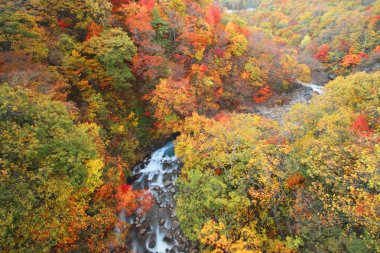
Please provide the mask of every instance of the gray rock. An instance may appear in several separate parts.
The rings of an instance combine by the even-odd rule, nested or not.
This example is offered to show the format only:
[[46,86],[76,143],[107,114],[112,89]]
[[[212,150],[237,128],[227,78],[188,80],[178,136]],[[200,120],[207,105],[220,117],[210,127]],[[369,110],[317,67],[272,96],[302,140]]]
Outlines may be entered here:
[[166,234],[164,240],[169,241],[167,242],[171,242],[173,240],[173,236],[172,232],[168,231],[170,232],[166,232],[168,233]]
[[154,234],[150,237],[149,242],[149,247],[152,248],[156,246],[156,235]]
[[172,176],[170,173],[166,173],[165,175],[164,173],[163,180],[165,182],[169,180],[171,180]]
[[177,229],[179,226],[180,225],[178,221],[174,221],[173,224],[173,229]]
[[183,251],[185,250],[186,246],[186,244],[182,243],[179,245],[180,250]]
[[328,77],[331,81],[332,80],[336,79],[337,76],[334,74],[329,74]]
[[160,219],[159,224],[161,226],[163,226],[165,223],[165,219]]
[[143,213],[143,209],[139,208],[136,210],[136,212],[139,216],[140,215]]
[[165,187],[167,187],[173,184],[172,183],[171,181],[165,181],[164,186]]
[[172,167],[170,166],[175,162],[171,160],[166,160],[164,161],[163,162],[164,168]]
[[144,228],[142,228],[141,230],[140,228],[139,234],[142,235],[146,233],[144,232],[148,231]]

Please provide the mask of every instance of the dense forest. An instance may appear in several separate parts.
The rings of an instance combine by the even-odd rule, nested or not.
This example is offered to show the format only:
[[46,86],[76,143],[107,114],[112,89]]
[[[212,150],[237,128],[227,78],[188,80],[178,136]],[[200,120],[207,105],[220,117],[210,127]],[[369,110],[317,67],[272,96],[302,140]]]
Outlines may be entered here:
[[[174,140],[175,154],[181,162],[181,171],[175,186],[174,197],[179,228],[191,246],[173,252],[289,252],[380,252],[380,0],[326,0],[322,1],[268,0],[239,1],[187,0],[2,0],[0,7],[0,252],[131,252],[135,225],[119,216],[140,217],[156,205],[150,189],[133,188],[133,168],[150,153],[170,140]],[[313,94],[308,102],[297,104],[282,113],[281,120],[261,115],[257,108],[281,108],[295,91],[305,88],[302,83],[312,83],[324,86],[323,94]]]

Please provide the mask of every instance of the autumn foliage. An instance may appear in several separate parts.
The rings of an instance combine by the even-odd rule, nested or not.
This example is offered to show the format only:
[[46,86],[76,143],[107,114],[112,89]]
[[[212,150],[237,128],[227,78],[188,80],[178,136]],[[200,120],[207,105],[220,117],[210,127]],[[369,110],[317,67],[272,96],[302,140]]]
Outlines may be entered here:
[[353,131],[360,135],[366,136],[370,136],[371,135],[373,130],[370,126],[367,117],[364,115],[358,115],[353,123],[352,127]]
[[331,47],[327,44],[323,44],[318,50],[316,54],[314,55],[314,59],[315,58],[323,62],[325,62],[329,60],[329,53],[328,55],[330,48]]
[[293,175],[292,175],[286,179],[286,183],[288,187],[292,188],[296,188],[301,185],[305,182],[305,177],[300,173],[298,172]]
[[368,55],[362,52],[361,52],[357,54],[353,53],[350,53],[345,56],[342,60],[342,66],[346,67],[350,67],[358,65],[364,58],[368,58]]
[[[123,214],[133,217],[148,212],[154,200],[148,190],[135,190],[127,181],[132,178],[132,168],[160,143],[175,135],[176,155],[184,162],[176,187],[177,216],[184,234],[205,252],[379,252],[379,125],[379,77],[376,69],[379,61],[380,43],[378,34],[380,11],[379,1],[304,1],[170,0],[68,0],[18,1],[4,0],[0,7],[0,252],[128,252],[132,250],[126,243],[131,226],[117,216]],[[255,114],[257,107],[271,106],[273,101],[287,101],[287,96],[300,86],[297,82],[318,82],[321,75],[321,84],[337,77],[326,86],[326,94],[319,96],[315,95],[309,104],[295,105],[280,123]],[[238,9],[254,4],[255,10],[225,12],[225,6]]]
[[117,12],[118,11],[123,7],[128,4],[129,4],[130,0],[113,0],[111,1],[112,5],[113,9],[112,8],[113,12]]
[[[379,218],[376,211],[379,206],[378,182],[379,154],[378,149],[379,131],[378,115],[375,111],[379,101],[379,73],[370,74],[360,73],[346,78],[340,77],[326,86],[326,94],[313,98],[309,104],[296,105],[289,112],[283,125],[258,116],[242,114],[223,114],[213,119],[194,114],[186,119],[181,134],[177,139],[176,152],[183,162],[182,175],[178,182],[177,213],[183,230],[190,239],[200,242],[204,248],[210,248],[216,252],[238,252],[246,250],[254,252],[305,252],[317,248],[322,251],[331,247],[330,241],[334,241],[334,247],[345,247],[355,251],[358,245],[349,243],[354,241],[368,252],[376,252],[378,245],[377,235]],[[330,232],[320,234],[316,233],[317,229]],[[196,196],[205,196],[199,200]],[[314,243],[318,240],[323,243]]]
[[125,211],[128,217],[129,216],[133,214],[139,207],[144,212],[148,211],[151,207],[153,203],[153,197],[148,191],[142,190],[133,190],[131,185],[125,184],[121,184],[118,189],[116,196],[118,200],[118,210],[120,211],[125,210]]
[[261,88],[260,88],[257,93],[253,97],[253,101],[256,103],[262,103],[266,101],[272,94],[271,88],[269,86],[265,86]]

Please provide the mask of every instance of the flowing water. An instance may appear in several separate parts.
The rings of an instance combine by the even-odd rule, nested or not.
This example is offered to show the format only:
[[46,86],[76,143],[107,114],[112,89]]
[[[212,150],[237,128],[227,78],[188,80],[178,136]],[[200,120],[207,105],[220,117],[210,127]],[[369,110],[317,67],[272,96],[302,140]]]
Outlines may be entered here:
[[[145,189],[151,193],[155,200],[153,207],[146,213],[137,208],[136,215],[128,217],[127,221],[133,225],[132,232],[132,240],[133,252],[138,253],[143,253],[150,252],[154,253],[177,252],[189,252],[193,249],[191,244],[183,235],[180,229],[179,224],[175,214],[175,204],[174,195],[176,191],[175,184],[180,172],[180,162],[174,154],[174,146],[171,141],[163,147],[153,152],[150,157],[134,168],[133,173],[135,180],[132,187],[136,190]],[[289,110],[292,104],[307,102],[310,98],[313,91],[322,95],[324,87],[312,84],[300,83],[304,86],[308,87],[307,91],[300,89],[296,92],[288,104],[276,108],[260,107],[257,108],[257,113],[280,120],[285,112]],[[119,215],[121,219],[126,219],[123,213]]]
[[295,90],[289,94],[287,94],[288,101],[283,104],[271,106],[267,104],[259,105],[255,105],[253,113],[258,114],[275,120],[281,123],[285,122],[284,121],[284,115],[291,110],[292,106],[296,104],[303,103],[308,103],[312,97],[314,92],[319,95],[324,94],[324,87],[322,86],[310,83],[304,83],[299,81],[297,82],[303,86]]
[[163,147],[153,152],[150,157],[139,165],[135,167],[133,173],[136,179],[133,185],[133,189],[147,189],[153,196],[155,200],[155,204],[146,214],[138,211],[136,217],[130,217],[129,223],[133,223],[132,240],[133,238],[133,252],[139,253],[152,252],[158,253],[169,252],[188,252],[188,242],[181,232],[179,227],[179,223],[175,215],[175,204],[174,195],[176,190],[174,185],[179,173],[179,161],[174,154],[174,146],[171,141]]
[[312,89],[314,93],[315,91],[316,93],[321,95],[321,93],[322,95],[324,91],[324,87],[319,85],[310,83],[306,83],[299,81],[298,81],[300,84],[304,86]]

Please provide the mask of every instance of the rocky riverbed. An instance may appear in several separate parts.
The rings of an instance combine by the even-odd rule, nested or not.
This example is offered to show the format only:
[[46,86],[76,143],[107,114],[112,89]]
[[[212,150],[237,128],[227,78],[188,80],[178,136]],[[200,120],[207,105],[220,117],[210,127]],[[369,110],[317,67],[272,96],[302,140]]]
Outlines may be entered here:
[[[128,222],[132,225],[132,240],[133,252],[138,253],[144,253],[148,252],[157,253],[173,252],[177,253],[184,252],[197,252],[196,246],[189,241],[182,233],[179,222],[176,217],[176,209],[174,196],[177,190],[175,183],[180,173],[180,162],[174,154],[174,146],[171,141],[163,147],[156,150],[142,162],[134,168],[133,173],[134,179],[133,188],[137,190],[142,189],[148,190],[154,198],[154,204],[150,210],[146,213],[141,209],[137,209],[136,214],[128,218]],[[291,93],[282,95],[286,100],[272,99],[263,105],[257,106],[246,112],[262,115],[282,122],[284,114],[290,110],[291,106],[297,103],[307,103],[314,94],[319,94],[323,93],[323,87],[312,84],[306,84],[300,83],[300,87]]]
[[134,168],[133,174],[136,179],[133,185],[133,189],[146,189],[153,195],[155,202],[153,206],[148,212],[144,213],[142,209],[138,209],[135,216],[129,218],[129,221],[132,225],[132,236],[133,252],[140,253],[152,252],[156,253],[173,252],[192,252],[194,248],[181,231],[179,222],[176,218],[174,196],[176,192],[175,182],[180,172],[180,163],[174,154],[174,144],[170,142],[154,152],[140,164]]
[[321,95],[324,91],[324,87],[315,84],[307,83],[300,83],[300,87],[296,89],[292,92],[287,94],[283,94],[279,96],[281,98],[275,98],[271,99],[264,104],[260,105],[256,105],[250,112],[251,113],[256,114],[277,120],[278,122],[282,123],[284,119],[284,115],[289,111],[294,104],[302,103],[306,103],[310,100],[313,95]]

